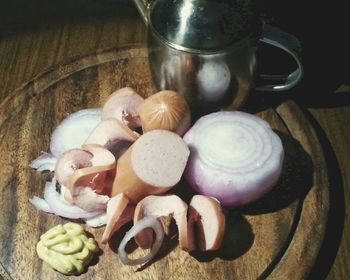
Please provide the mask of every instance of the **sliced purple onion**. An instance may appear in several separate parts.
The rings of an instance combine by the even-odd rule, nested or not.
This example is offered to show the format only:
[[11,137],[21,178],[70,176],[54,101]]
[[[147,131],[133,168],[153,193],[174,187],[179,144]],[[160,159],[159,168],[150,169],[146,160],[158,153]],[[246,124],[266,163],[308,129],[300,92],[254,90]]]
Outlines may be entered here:
[[89,109],[85,109],[75,112],[71,114],[60,123],[53,132],[51,137],[50,148],[51,153],[58,158],[62,154],[66,151],[75,148],[81,148],[82,145],[97,125],[101,120],[101,108],[91,108]]
[[[120,244],[118,250],[118,254],[123,264],[130,265],[141,265],[146,263],[152,259],[157,253],[161,247],[164,236],[164,231],[162,225],[157,218],[152,216],[148,216],[138,221],[126,234]],[[143,257],[136,259],[130,259],[126,253],[125,248],[128,242],[139,233],[146,228],[151,228],[155,231],[156,237],[154,243],[149,254]]]
[[35,197],[29,199],[29,200],[32,204],[34,206],[39,210],[44,211],[44,212],[53,214],[53,211],[47,202],[43,199],[36,196],[33,196]]
[[95,217],[88,219],[85,220],[86,224],[90,226],[91,227],[100,227],[106,225],[107,221],[107,216],[106,212],[103,212],[103,213]]
[[62,217],[73,219],[90,219],[99,215],[105,211],[91,211],[91,212],[84,210],[77,206],[69,203],[61,196],[61,194],[56,191],[56,180],[52,180],[51,182],[46,182],[44,192],[44,198],[45,200],[52,210],[53,213]]
[[47,170],[50,171],[54,171],[57,159],[53,154],[45,152],[42,152],[40,156],[35,159],[30,163],[30,167],[37,170],[39,172]]
[[217,198],[223,206],[236,206],[252,202],[260,197],[272,188],[280,176],[282,169],[284,154],[283,147],[280,139],[267,122],[254,115],[242,112],[236,111],[234,112],[219,112],[210,114],[200,118],[190,130],[185,134],[184,139],[191,151],[189,160],[185,172],[185,176],[189,184],[199,193]]

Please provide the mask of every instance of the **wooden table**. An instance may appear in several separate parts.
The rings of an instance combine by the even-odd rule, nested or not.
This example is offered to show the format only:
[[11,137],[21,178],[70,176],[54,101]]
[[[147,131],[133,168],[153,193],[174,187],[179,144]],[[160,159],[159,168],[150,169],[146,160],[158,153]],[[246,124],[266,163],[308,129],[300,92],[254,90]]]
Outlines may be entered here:
[[[321,279],[347,279],[350,272],[350,220],[346,219],[350,201],[350,135],[349,131],[350,115],[350,88],[345,84],[350,82],[349,71],[340,70],[342,66],[350,65],[348,58],[345,54],[350,48],[333,32],[343,26],[341,20],[341,15],[329,25],[331,43],[327,43],[319,28],[313,29],[316,24],[303,25],[306,21],[302,21],[298,18],[298,24],[290,27],[293,12],[297,11],[301,4],[296,3],[291,7],[281,7],[282,4],[264,9],[268,16],[272,16],[274,21],[299,37],[303,41],[306,73],[303,83],[287,94],[277,97],[266,95],[255,96],[261,104],[275,104],[289,98],[294,98],[314,126],[324,150],[328,165],[330,181],[330,211],[325,240],[310,278]],[[13,90],[42,72],[58,64],[67,62],[74,57],[88,54],[101,50],[133,44],[146,44],[146,29],[133,5],[124,1],[102,0],[46,1],[30,0],[32,1],[8,1],[0,5],[0,103],[4,100]],[[313,22],[322,17],[315,15]]]

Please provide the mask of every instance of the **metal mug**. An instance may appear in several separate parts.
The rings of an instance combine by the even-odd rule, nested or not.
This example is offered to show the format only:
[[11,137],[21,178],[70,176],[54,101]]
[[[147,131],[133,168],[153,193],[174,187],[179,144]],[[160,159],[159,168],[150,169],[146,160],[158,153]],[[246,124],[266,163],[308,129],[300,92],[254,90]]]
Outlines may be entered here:
[[[300,57],[301,48],[298,39],[276,27],[266,24],[260,28],[259,22],[251,1],[246,0],[135,0],[134,1],[148,28],[148,44],[150,68],[155,83],[159,90],[171,89],[184,96],[192,110],[200,114],[220,109],[236,109],[241,108],[252,89],[275,92],[289,89],[295,86],[301,79],[303,75],[303,69]],[[292,73],[285,75],[260,75],[256,73],[257,64],[256,53],[259,41],[275,46],[285,51],[293,57],[296,62],[297,68]],[[266,84],[262,86],[256,86],[257,75],[261,80],[270,81],[283,81],[277,84]]]

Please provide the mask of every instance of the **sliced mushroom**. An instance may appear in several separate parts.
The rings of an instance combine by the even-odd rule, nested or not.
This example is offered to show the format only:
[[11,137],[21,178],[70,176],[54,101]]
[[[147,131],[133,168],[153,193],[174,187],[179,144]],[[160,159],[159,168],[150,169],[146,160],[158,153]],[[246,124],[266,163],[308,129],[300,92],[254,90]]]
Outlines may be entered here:
[[218,200],[212,197],[201,195],[194,195],[189,205],[188,236],[190,247],[190,251],[197,249],[201,251],[217,250],[221,245],[224,236],[225,228],[225,216],[223,212],[222,208]]
[[133,204],[135,204],[148,195],[165,193],[180,181],[182,175],[188,159],[189,153],[189,149],[180,136],[172,132],[164,130],[153,130],[142,135],[118,160],[116,177],[113,184],[112,196],[123,193],[128,197]]
[[115,118],[121,121],[130,128],[134,128],[141,127],[141,124],[139,116],[138,111],[139,106],[143,103],[144,99],[139,95],[130,87],[127,87],[120,89],[111,94],[107,100],[104,104],[102,108],[102,121],[111,118]]
[[[141,200],[137,205],[135,209],[134,224],[138,221],[147,216],[162,217],[172,215],[177,224],[179,235],[179,244],[182,249],[187,251],[189,247],[188,241],[187,226],[187,214],[188,206],[182,199],[175,195],[166,195],[160,196],[150,195]],[[137,235],[135,239],[139,246],[143,248],[150,248],[152,244],[153,237],[152,236],[152,231],[146,229]]]
[[107,222],[106,227],[101,240],[101,244],[106,244],[109,240],[114,232],[118,230],[122,226],[133,219],[134,211],[134,206],[129,206],[129,199],[122,193],[118,195],[111,198],[108,203],[106,212],[107,214]]

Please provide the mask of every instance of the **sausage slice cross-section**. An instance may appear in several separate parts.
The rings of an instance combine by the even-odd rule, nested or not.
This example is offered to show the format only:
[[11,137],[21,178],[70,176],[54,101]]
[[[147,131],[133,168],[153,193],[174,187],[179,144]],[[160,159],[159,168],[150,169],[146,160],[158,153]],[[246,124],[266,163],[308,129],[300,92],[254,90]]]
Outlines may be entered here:
[[179,182],[185,168],[189,154],[189,150],[187,146],[180,136],[173,132],[165,130],[153,130],[140,136],[133,144],[119,159],[117,163],[117,172],[112,191],[112,196],[123,193],[130,199],[131,203],[135,204],[148,195],[165,193]]

